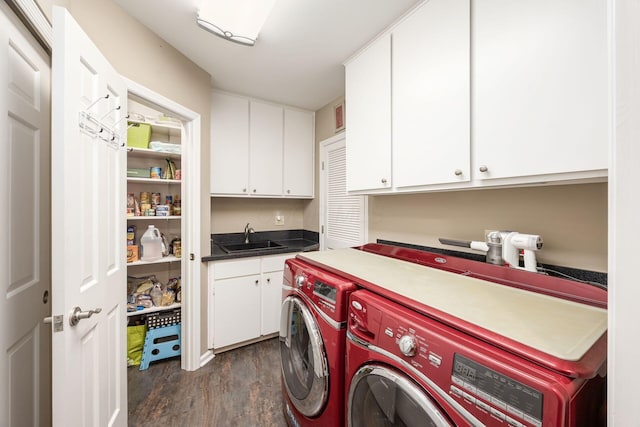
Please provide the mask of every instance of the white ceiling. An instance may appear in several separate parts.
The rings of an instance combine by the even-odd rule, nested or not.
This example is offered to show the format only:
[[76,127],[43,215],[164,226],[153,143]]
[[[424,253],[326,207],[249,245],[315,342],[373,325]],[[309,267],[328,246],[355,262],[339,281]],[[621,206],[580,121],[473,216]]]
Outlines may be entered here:
[[344,76],[343,61],[422,0],[277,0],[253,48],[226,41],[201,29],[196,23],[196,12],[201,0],[113,0],[130,14],[205,70],[211,74],[213,88],[316,111],[344,93]]

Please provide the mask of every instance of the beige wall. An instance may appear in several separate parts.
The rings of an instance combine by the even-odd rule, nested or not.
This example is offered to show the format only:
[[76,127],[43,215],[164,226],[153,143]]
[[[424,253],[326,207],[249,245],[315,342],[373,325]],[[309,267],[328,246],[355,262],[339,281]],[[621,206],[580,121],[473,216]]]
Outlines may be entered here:
[[481,190],[405,195],[369,197],[369,240],[383,239],[428,246],[445,247],[439,244],[438,237],[447,237],[465,240],[484,240],[484,229],[512,230],[544,236],[544,247],[537,253],[538,261],[551,264],[607,272],[607,183],[492,190]]
[[[304,206],[310,202],[306,200],[286,199],[266,199],[213,197],[211,201],[211,227],[212,233],[235,233],[244,231],[245,224],[249,222],[255,231],[266,231],[300,229],[304,228],[303,221],[303,214]],[[275,215],[280,215],[284,217],[284,226],[275,226]]]
[[[117,4],[109,0],[38,0],[45,14],[50,17],[53,4],[65,6],[91,39],[120,74],[196,112],[201,115],[201,200],[209,200],[209,145],[211,76],[147,28],[130,16]],[[202,264],[200,269],[202,289],[202,324],[206,326],[207,282],[206,264]],[[203,203],[201,214],[201,230],[208,230],[210,221],[210,212],[208,203]],[[199,257],[210,254],[209,239],[203,237]],[[204,326],[201,330],[201,354],[206,351],[207,331]]]

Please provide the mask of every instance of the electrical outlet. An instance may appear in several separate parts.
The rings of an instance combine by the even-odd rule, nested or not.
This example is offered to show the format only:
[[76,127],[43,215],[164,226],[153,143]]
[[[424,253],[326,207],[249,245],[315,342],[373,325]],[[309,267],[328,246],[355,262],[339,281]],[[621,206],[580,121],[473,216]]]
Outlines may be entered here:
[[275,218],[275,222],[274,220],[275,225],[277,225],[281,226],[285,224],[284,217],[283,215],[276,215]]

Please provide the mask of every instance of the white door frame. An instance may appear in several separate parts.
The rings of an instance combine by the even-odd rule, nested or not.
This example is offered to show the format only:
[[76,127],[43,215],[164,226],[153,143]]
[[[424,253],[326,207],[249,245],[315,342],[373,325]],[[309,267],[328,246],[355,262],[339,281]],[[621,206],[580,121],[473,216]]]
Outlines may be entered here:
[[182,177],[182,193],[189,195],[181,224],[181,231],[184,256],[182,260],[181,271],[182,281],[187,285],[183,288],[182,297],[182,345],[181,368],[190,371],[199,369],[201,365],[200,358],[200,336],[201,324],[200,301],[201,294],[200,281],[200,253],[201,235],[200,231],[201,203],[200,193],[201,189],[200,155],[201,145],[201,115],[127,78],[123,77],[127,86],[128,93],[146,100],[168,111],[182,120],[184,129],[182,139],[182,168],[189,172]]
[[[327,147],[332,144],[344,139],[346,145],[346,135],[345,131],[319,142],[319,154],[318,175],[320,183],[319,184],[319,210],[320,250],[326,250],[326,231],[324,226],[327,219],[327,213],[325,208],[327,196],[327,190],[324,175],[326,171],[323,167],[323,163],[326,159]],[[368,196],[361,196],[365,198],[363,207],[364,211],[364,228],[363,243],[368,242]]]

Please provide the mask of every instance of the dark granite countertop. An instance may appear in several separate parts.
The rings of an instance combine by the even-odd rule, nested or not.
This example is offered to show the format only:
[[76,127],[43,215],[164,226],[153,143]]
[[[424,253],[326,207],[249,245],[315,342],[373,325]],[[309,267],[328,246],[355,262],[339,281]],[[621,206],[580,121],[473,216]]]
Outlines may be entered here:
[[[606,273],[554,265],[538,263],[539,272],[554,276],[590,284],[605,289],[608,287],[608,274]],[[432,247],[416,245],[399,242],[377,239],[377,243],[403,247],[454,256],[462,258],[481,262],[485,262],[485,255]]]
[[282,247],[263,249],[257,249],[242,252],[228,253],[221,248],[219,245],[244,243],[244,233],[223,233],[211,235],[211,255],[202,257],[202,262],[206,262],[260,256],[280,254],[295,252],[305,252],[319,249],[319,233],[306,230],[284,230],[282,231],[263,231],[251,233],[249,237],[251,242],[259,242],[269,240],[282,245]]

